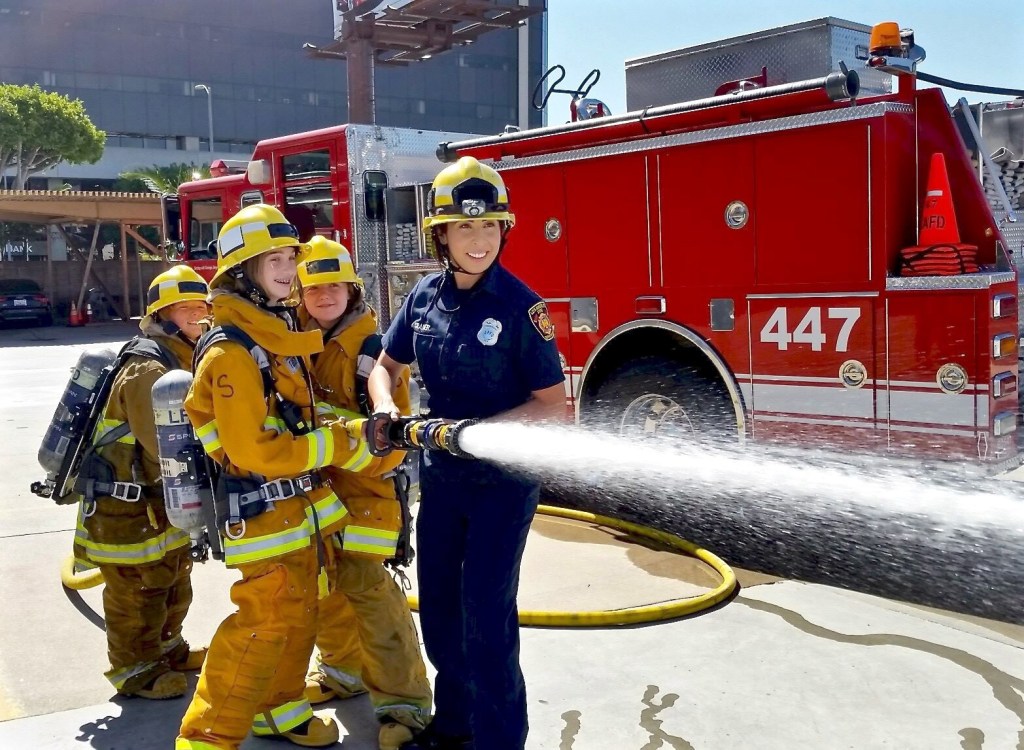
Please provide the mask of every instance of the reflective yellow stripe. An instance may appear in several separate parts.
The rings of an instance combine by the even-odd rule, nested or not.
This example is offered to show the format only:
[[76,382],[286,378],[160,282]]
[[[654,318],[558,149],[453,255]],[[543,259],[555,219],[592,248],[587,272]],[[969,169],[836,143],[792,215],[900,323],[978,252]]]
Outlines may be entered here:
[[175,744],[174,750],[222,750],[222,748],[203,741],[191,739],[177,738]]
[[368,444],[363,440],[356,441],[356,452],[342,465],[338,468],[355,472],[365,469],[372,462],[372,457],[368,450]]
[[114,687],[119,690],[124,686],[129,679],[138,675],[143,674],[157,667],[160,662],[152,661],[146,661],[127,667],[106,672],[105,675]]
[[315,404],[315,411],[318,416],[326,416],[335,417],[339,416],[339,410],[335,407],[328,403],[323,401],[320,401]]
[[[125,420],[115,420],[103,418],[97,421],[93,440],[93,444],[97,443],[109,432],[125,423]],[[136,440],[130,431],[128,433],[118,438],[116,442],[132,445],[136,444]]]
[[343,531],[342,549],[344,550],[391,556],[396,552],[399,534],[397,531],[393,531],[368,527],[349,525]]
[[251,728],[254,735],[259,735],[263,736],[284,733],[290,731],[313,717],[312,707],[306,699],[289,702],[265,712],[256,715]]
[[270,534],[233,540],[224,537],[225,564],[231,566],[245,564],[279,556],[305,547],[310,544],[311,526],[308,520],[304,520],[302,524],[296,528]]
[[276,433],[281,434],[287,431],[287,426],[285,421],[280,418],[272,416],[268,416],[265,420],[263,425],[264,429],[275,431]]
[[196,435],[201,442],[206,453],[211,454],[216,450],[222,447],[219,438],[216,419],[215,419],[195,430]]
[[[319,528],[322,530],[340,521],[348,515],[348,510],[333,491],[330,494],[313,505],[316,511]],[[313,510],[308,506],[306,506],[306,512],[307,518],[311,524],[313,520],[312,516]]]
[[97,563],[128,565],[136,565],[159,561],[168,552],[186,546],[189,542],[188,533],[179,529],[171,528],[161,534],[138,543],[114,544],[96,542],[91,539],[81,524],[76,530],[76,542],[84,548],[90,560]]
[[308,459],[303,471],[307,471],[325,466],[331,463],[334,455],[334,436],[329,428],[318,428],[305,435],[308,445]]

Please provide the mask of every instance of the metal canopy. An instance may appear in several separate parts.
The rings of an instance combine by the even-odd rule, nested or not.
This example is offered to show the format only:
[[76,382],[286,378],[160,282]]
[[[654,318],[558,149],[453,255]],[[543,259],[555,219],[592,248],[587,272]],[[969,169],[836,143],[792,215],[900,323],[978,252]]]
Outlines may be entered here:
[[373,124],[375,120],[374,103],[374,64],[405,65],[412,61],[423,60],[456,46],[469,44],[488,31],[514,28],[525,23],[528,17],[544,12],[544,8],[505,4],[488,0],[411,0],[403,4],[384,5],[385,0],[354,3],[344,0],[335,0],[339,9],[340,26],[335,29],[336,40],[322,47],[306,43],[304,47],[312,57],[347,60],[348,122]]
[[515,28],[529,17],[543,12],[543,8],[515,5],[504,5],[488,0],[412,0],[399,6],[369,2],[357,5],[344,14],[340,38],[311,52],[315,56],[345,58],[351,55],[353,43],[368,41],[373,48],[375,61],[384,64],[407,64],[473,41],[488,31]]
[[0,190],[0,221],[52,224],[106,222],[136,225],[162,225],[160,196],[154,193],[139,193],[83,191],[5,190]]

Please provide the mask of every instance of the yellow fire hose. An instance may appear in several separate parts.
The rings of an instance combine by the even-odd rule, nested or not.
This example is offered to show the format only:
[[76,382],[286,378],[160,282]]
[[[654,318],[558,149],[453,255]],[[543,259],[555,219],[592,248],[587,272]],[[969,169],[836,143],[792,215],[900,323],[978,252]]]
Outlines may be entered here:
[[[701,595],[667,602],[610,610],[586,611],[519,611],[520,625],[554,627],[587,627],[625,625],[672,619],[698,612],[716,605],[729,597],[737,586],[735,574],[725,562],[712,553],[674,535],[629,522],[587,512],[545,505],[538,507],[539,514],[570,519],[624,531],[630,534],[655,541],[699,559],[715,570],[722,580],[717,587]],[[409,601],[411,609],[418,611],[418,598],[410,596]]]
[[[635,536],[646,538],[697,558],[714,569],[722,579],[717,587],[698,596],[679,599],[667,602],[610,610],[586,611],[520,611],[519,616],[520,625],[555,627],[585,627],[625,625],[666,620],[692,614],[714,606],[728,598],[736,588],[737,583],[735,575],[729,566],[714,554],[677,536],[629,522],[587,512],[545,505],[538,508],[540,514],[574,520],[623,531]],[[64,560],[61,569],[61,582],[70,590],[83,590],[103,584],[102,572],[97,568],[81,570],[72,554]],[[418,612],[418,597],[409,596],[411,609]]]
[[73,554],[69,554],[62,563],[60,572],[62,585],[71,590],[83,590],[95,587],[103,583],[103,576],[100,568],[84,568],[77,564]]

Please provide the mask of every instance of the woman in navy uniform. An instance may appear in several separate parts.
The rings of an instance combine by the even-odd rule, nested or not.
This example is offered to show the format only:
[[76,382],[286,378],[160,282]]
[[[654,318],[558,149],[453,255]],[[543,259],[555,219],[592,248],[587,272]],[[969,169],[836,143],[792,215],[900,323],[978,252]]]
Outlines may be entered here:
[[[383,340],[384,351],[370,376],[369,389],[377,411],[399,416],[391,397],[392,387],[405,365],[416,361],[429,396],[431,418],[519,420],[565,419],[565,397],[562,372],[547,307],[540,297],[499,264],[498,259],[514,221],[504,184],[497,171],[468,156],[438,173],[430,192],[424,228],[444,269],[421,280],[409,295]],[[421,626],[426,652],[436,669],[434,721],[406,747],[410,750],[522,750],[528,730],[525,687],[519,661],[517,594],[520,565],[528,530],[539,499],[539,484],[482,461],[462,459],[443,452],[428,452],[422,458],[421,501],[417,522]]]

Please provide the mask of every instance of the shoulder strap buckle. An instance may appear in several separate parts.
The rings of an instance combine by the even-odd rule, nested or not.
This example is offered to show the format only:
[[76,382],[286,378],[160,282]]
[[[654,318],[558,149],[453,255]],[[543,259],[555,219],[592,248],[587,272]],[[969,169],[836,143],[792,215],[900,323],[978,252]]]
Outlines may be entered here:
[[109,494],[112,497],[125,502],[138,502],[142,497],[142,486],[135,483],[115,481]]

